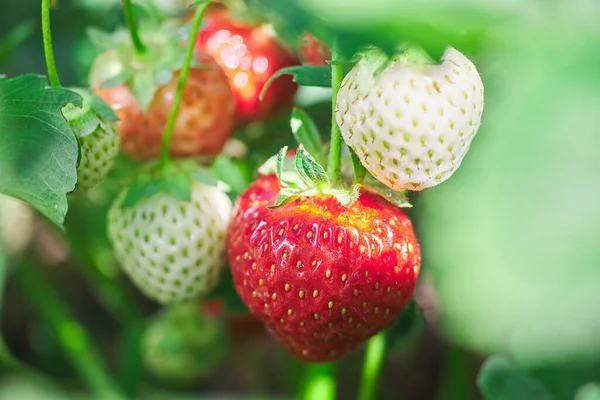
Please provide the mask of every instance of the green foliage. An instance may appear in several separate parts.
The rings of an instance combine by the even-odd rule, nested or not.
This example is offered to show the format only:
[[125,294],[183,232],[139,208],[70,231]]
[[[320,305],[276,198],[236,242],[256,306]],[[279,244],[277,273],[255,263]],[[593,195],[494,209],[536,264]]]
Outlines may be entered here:
[[261,91],[260,98],[263,99],[272,82],[283,75],[293,75],[293,81],[303,86],[322,87],[327,88],[331,87],[331,68],[324,66],[296,66],[294,67],[289,67],[281,69],[271,76]]
[[77,166],[79,154],[78,142],[73,132],[61,113],[61,109],[70,102],[81,107],[81,97],[73,92],[58,88],[48,88],[46,79],[40,76],[24,75],[12,79],[0,78],[0,172],[0,192],[25,200],[56,224],[61,226],[68,207],[66,194],[74,190],[77,179]]

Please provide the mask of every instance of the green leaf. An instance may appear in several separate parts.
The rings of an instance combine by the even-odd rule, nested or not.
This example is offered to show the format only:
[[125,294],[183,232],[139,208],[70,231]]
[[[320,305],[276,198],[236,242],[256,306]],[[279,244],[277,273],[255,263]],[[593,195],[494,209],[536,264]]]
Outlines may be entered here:
[[105,80],[100,84],[100,88],[112,88],[126,83],[130,80],[132,76],[131,73],[126,71],[118,74],[109,78]]
[[186,172],[181,172],[165,178],[163,183],[165,191],[173,197],[181,201],[187,202],[191,202],[191,186],[190,175]]
[[272,75],[263,88],[260,94],[260,99],[263,99],[269,87],[274,80],[284,75],[293,75],[293,81],[302,86],[308,86],[330,88],[331,86],[331,68],[327,66],[296,66],[283,68]]
[[16,48],[27,39],[35,32],[36,26],[35,22],[32,20],[27,20],[17,23],[8,33],[4,33],[2,38],[0,41],[0,64],[6,62]]
[[19,198],[29,203],[56,224],[61,227],[68,207],[66,194],[74,190],[77,179],[77,166],[79,154],[79,147],[76,137],[60,111],[69,102],[81,107],[81,97],[67,89],[59,88],[48,88],[45,77],[33,75],[24,75],[12,79],[0,78],[0,192]]
[[296,169],[299,175],[309,187],[323,188],[329,186],[329,179],[325,170],[304,148],[303,144],[300,144],[296,154],[295,163]]
[[163,182],[162,180],[145,175],[139,175],[129,188],[121,206],[124,208],[132,207],[142,200],[150,197],[160,192],[163,188]]
[[214,173],[214,170],[210,170],[202,167],[198,167],[188,171],[189,177],[198,182],[206,185],[213,186],[218,186],[218,180]]
[[320,134],[316,125],[307,113],[300,109],[294,108],[292,112],[292,116],[290,122],[291,129],[298,144],[303,144],[309,153],[313,154],[317,162],[324,164],[326,161],[326,156]]
[[556,398],[553,395],[542,383],[533,377],[518,369],[502,356],[492,356],[485,361],[479,373],[477,382],[479,387],[487,400],[528,400],[532,399],[541,400],[552,400]]
[[212,170],[218,179],[224,182],[231,187],[235,195],[239,195],[252,183],[253,175],[251,168],[244,162],[240,160],[236,160],[224,155],[219,155],[214,161],[212,165]]
[[116,121],[120,119],[116,115],[111,107],[100,97],[96,95],[92,95],[90,103],[91,108],[102,118],[106,120],[112,121]]

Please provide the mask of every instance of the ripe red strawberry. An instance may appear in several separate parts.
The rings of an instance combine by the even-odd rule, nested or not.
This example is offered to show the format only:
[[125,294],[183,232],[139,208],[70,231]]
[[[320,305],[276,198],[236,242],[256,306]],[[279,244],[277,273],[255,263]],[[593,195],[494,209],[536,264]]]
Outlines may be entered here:
[[278,70],[285,67],[300,64],[295,56],[290,52],[277,40],[271,27],[264,24],[250,24],[232,19],[228,10],[216,5],[207,11],[204,25],[197,38],[197,48],[211,55],[223,69],[228,77],[236,101],[238,119],[246,121],[250,121],[266,119],[274,113],[291,105],[297,87],[289,76],[280,77],[272,83],[262,101],[258,98],[269,78]]
[[369,190],[362,189],[359,197],[348,207],[341,205],[334,197],[323,194],[299,198],[277,208],[267,208],[275,202],[280,189],[277,176],[269,175],[260,178],[238,199],[234,218],[228,233],[229,258],[236,290],[253,315],[265,322],[269,329],[296,357],[308,362],[321,362],[338,359],[387,326],[399,315],[411,297],[420,268],[420,251],[410,220],[401,210]]
[[300,48],[301,52],[301,58],[305,64],[315,66],[326,66],[331,58],[331,51],[328,46],[316,37],[307,33],[303,35]]

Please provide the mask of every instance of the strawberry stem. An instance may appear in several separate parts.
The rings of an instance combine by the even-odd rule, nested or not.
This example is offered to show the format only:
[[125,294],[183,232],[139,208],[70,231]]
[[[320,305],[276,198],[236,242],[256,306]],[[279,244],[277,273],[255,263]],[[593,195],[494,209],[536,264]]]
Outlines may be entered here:
[[376,393],[377,385],[385,354],[386,340],[384,332],[381,332],[374,336],[368,341],[360,386],[358,400],[372,400],[377,398]]
[[133,7],[132,0],[123,0],[123,8],[125,20],[129,30],[133,45],[137,54],[144,54],[147,50],[147,48],[141,40],[137,28],[134,11]]
[[52,43],[50,20],[50,10],[51,4],[50,0],[42,0],[41,16],[42,22],[42,28],[44,51],[48,75],[50,82],[53,87],[59,87],[61,86],[56,66]]
[[43,317],[47,320],[67,355],[81,377],[95,393],[98,398],[124,399],[107,373],[100,357],[91,344],[90,336],[81,324],[77,322],[69,310],[61,300],[60,296],[49,286],[47,280],[39,270],[27,261],[18,270],[16,277],[20,286]]
[[[333,187],[340,183],[341,179],[341,159],[342,139],[341,132],[336,120],[336,110],[337,96],[344,76],[342,65],[335,62],[331,64],[332,72],[332,106],[331,137],[327,171]],[[332,47],[332,60],[334,61],[338,60],[338,55],[335,43]]]
[[322,364],[307,364],[305,370],[305,379],[301,396],[301,400],[310,400],[314,399],[325,400],[334,400],[336,396],[336,386],[334,373],[335,371],[335,363],[324,363]]
[[169,163],[169,148],[184,92],[194,51],[195,43],[195,39],[198,34],[204,13],[211,3],[209,0],[197,6],[186,46],[186,53],[184,62],[180,72],[177,90],[173,100],[172,106],[165,128],[163,136],[160,161],[163,168]]

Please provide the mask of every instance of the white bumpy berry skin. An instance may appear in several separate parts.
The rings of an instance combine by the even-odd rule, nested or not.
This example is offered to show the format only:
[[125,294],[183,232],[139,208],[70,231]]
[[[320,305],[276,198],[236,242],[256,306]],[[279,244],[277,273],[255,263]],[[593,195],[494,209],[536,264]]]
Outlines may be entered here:
[[78,178],[77,185],[78,189],[87,190],[97,186],[105,177],[112,168],[119,151],[120,139],[115,121],[108,121],[100,124],[94,132],[86,136],[78,137],[81,150],[81,159],[77,170]]
[[344,79],[337,98],[336,119],[345,141],[356,153],[363,164],[376,179],[395,190],[409,190],[418,191],[438,185],[448,179],[461,164],[480,125],[483,108],[483,83],[473,63],[457,50],[448,48],[443,56],[443,62],[439,65],[415,65],[402,58],[394,61],[382,72],[378,81],[365,93],[360,91],[361,69],[358,64]]
[[181,302],[193,299],[210,291],[216,284],[225,261],[226,233],[231,215],[232,204],[227,195],[219,188],[192,182],[192,202],[180,201],[163,192],[141,200],[132,207],[121,208],[127,190],[117,197],[108,215],[108,232],[116,257],[135,284],[148,296],[164,304]]

